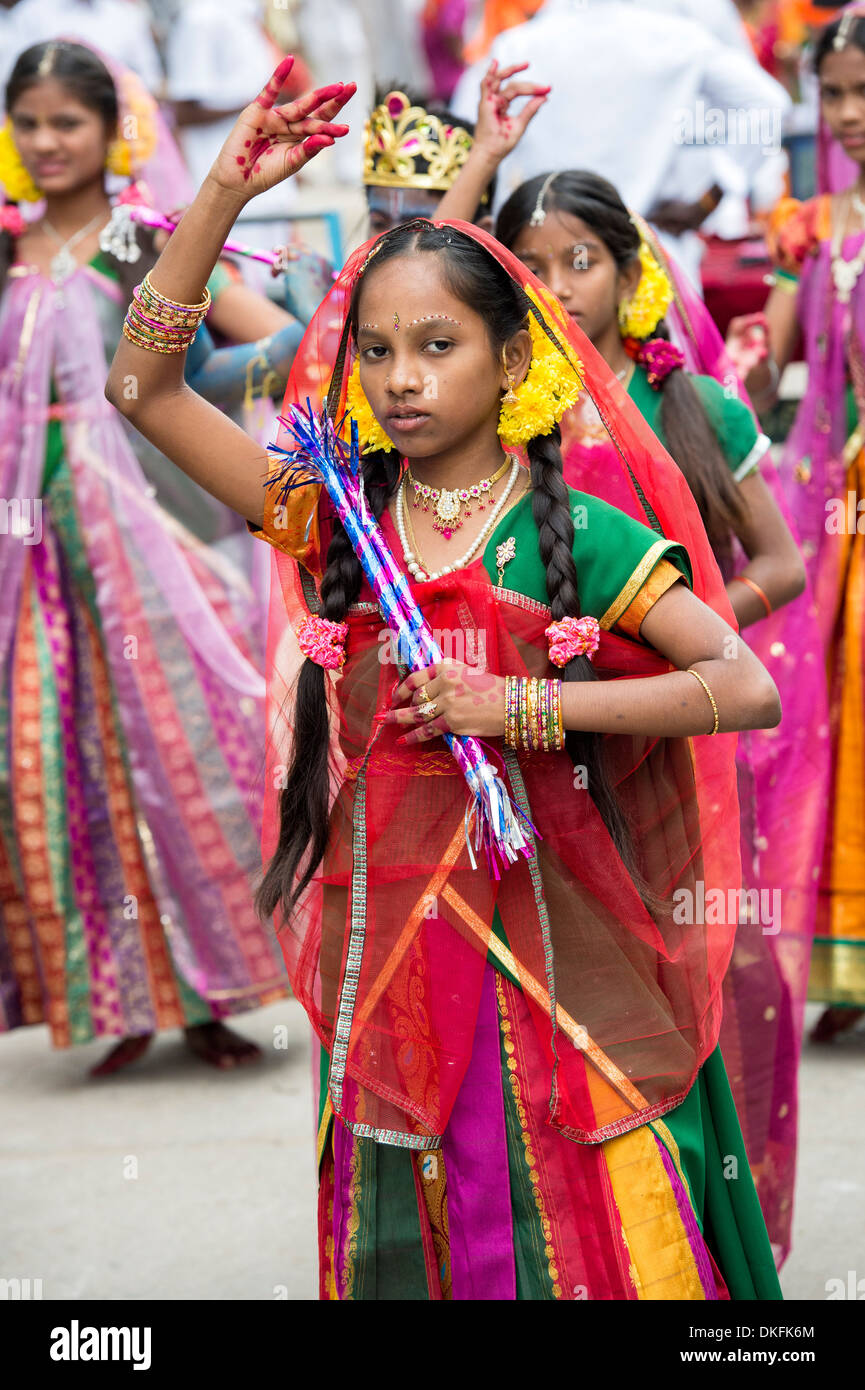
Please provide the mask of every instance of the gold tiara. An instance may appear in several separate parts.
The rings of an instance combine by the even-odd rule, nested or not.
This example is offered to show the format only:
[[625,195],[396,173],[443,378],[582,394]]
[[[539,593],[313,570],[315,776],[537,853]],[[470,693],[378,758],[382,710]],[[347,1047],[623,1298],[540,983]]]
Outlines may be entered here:
[[472,137],[464,127],[451,125],[419,106],[413,106],[404,92],[392,91],[372,112],[365,125],[363,182],[367,186],[399,186],[445,191],[450,188],[467,157],[472,145]]

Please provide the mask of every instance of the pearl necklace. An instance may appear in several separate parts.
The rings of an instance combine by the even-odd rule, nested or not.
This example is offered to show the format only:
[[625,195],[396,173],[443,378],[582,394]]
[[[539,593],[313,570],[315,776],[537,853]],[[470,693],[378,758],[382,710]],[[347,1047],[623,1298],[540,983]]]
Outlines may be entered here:
[[396,500],[396,523],[406,565],[413,578],[420,582],[438,579],[466,566],[494,529],[514,487],[521,466],[518,458],[513,457],[511,469],[506,486],[498,502],[490,514],[483,528],[465,554],[453,563],[436,572],[428,573],[419,562],[420,557],[411,550],[407,539],[405,493],[407,475],[403,474]]

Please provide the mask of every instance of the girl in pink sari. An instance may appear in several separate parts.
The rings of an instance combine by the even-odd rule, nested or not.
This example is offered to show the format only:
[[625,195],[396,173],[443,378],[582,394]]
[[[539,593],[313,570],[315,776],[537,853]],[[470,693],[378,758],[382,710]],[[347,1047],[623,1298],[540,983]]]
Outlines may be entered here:
[[865,7],[853,6],[821,32],[813,61],[820,82],[821,120],[818,148],[819,195],[803,204],[785,199],[774,212],[770,239],[776,264],[775,285],[766,308],[772,358],[749,376],[751,389],[760,389],[789,362],[801,333],[809,381],[785,449],[781,477],[806,558],[826,654],[832,751],[827,834],[819,875],[818,910],[808,997],[828,1005],[812,1034],[817,1041],[828,1041],[855,1024],[865,1008],[865,807],[862,776],[865,711],[862,683],[865,608],[862,585],[865,574],[863,416],[865,409],[865,247]]
[[220,1068],[251,1060],[259,1052],[220,1021],[285,995],[285,973],[251,904],[251,876],[258,870],[264,682],[255,603],[246,578],[160,508],[138,456],[157,461],[104,398],[107,363],[120,337],[133,265],[101,249],[98,236],[111,215],[104,170],[145,178],[149,194],[175,208],[185,193],[154,103],[82,45],[52,42],[23,52],[8,87],[10,116],[0,138],[0,180],[15,201],[45,197],[45,217],[27,223],[13,202],[3,208],[0,319],[0,594],[0,1030],[46,1021],[55,1047],[111,1037],[116,1045],[99,1073],[134,1060],[158,1030],[181,1026],[193,1051]]
[[[826,746],[816,731],[822,722],[820,646],[809,595],[802,595],[805,571],[787,521],[763,436],[704,306],[674,272],[647,225],[630,215],[613,186],[597,175],[582,170],[538,176],[516,190],[499,212],[496,235],[550,286],[616,372],[629,396],[682,470],[697,501],[740,628],[753,625],[748,637],[782,689],[784,718],[781,730],[741,735],[737,772],[742,815],[743,888],[734,952],[725,983],[722,1039],[751,1164],[779,1265],[789,1250],[795,1165],[796,1079],[814,904],[813,857],[821,839]],[[567,466],[584,468],[585,411],[578,405],[564,421]],[[613,461],[600,442],[589,454],[598,479],[609,473]]]

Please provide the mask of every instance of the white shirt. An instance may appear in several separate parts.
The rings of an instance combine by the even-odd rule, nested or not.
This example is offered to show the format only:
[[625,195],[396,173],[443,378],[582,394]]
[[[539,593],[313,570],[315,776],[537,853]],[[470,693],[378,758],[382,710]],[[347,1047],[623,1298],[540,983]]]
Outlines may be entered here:
[[15,52],[10,55],[4,52],[0,57],[9,60],[1,75],[5,85],[17,54],[34,44],[58,38],[77,39],[92,45],[138,74],[150,91],[159,94],[163,80],[162,68],[151,30],[149,11],[140,0],[22,0],[11,12],[10,37],[15,39]]
[[[211,123],[180,127],[178,135],[196,190],[201,185],[237,119],[237,112],[254,99],[271,76],[280,57],[275,45],[265,33],[261,22],[263,7],[258,0],[187,0],[170,30],[166,48],[167,86],[171,99],[196,101],[205,106],[237,110]],[[284,213],[294,201],[288,180],[256,196],[245,208],[240,220],[255,219],[256,214]],[[275,229],[266,245],[280,240]]]
[[[642,213],[667,194],[682,145],[692,139],[705,148],[718,148],[718,111],[735,142],[739,131],[725,116],[730,109],[757,113],[756,139],[736,143],[737,161],[750,181],[764,161],[763,135],[780,140],[781,119],[790,104],[787,92],[744,52],[722,44],[705,28],[681,16],[657,12],[639,0],[549,0],[531,21],[500,34],[490,50],[501,66],[528,60],[530,78],[553,86],[547,103],[534,118],[519,145],[500,167],[497,197],[498,205],[523,181],[547,170],[589,168],[613,181],[627,205]],[[464,73],[451,104],[459,117],[476,117],[480,79],[487,65],[487,58]]]
[[698,22],[712,33],[720,42],[743,52],[752,57],[753,51],[744,22],[734,0],[635,0],[649,8]]

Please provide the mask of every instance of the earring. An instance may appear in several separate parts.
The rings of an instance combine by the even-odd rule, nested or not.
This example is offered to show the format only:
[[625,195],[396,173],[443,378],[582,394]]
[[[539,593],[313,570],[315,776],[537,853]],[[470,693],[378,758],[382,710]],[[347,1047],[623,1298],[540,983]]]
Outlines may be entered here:
[[505,354],[505,349],[503,346],[502,351],[502,360],[503,368],[507,376],[508,386],[507,392],[502,398],[502,403],[515,403],[518,399],[514,389],[514,376],[508,369]]

